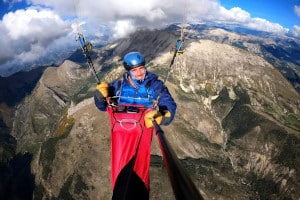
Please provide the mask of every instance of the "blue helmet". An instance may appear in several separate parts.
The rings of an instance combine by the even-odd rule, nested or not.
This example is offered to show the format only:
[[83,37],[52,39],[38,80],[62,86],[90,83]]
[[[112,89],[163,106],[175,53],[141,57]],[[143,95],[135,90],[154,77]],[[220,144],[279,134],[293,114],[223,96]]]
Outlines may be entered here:
[[125,55],[123,61],[124,59],[124,63],[123,63],[126,70],[130,70],[140,66],[144,66],[145,64],[145,59],[143,55],[139,52],[130,52]]

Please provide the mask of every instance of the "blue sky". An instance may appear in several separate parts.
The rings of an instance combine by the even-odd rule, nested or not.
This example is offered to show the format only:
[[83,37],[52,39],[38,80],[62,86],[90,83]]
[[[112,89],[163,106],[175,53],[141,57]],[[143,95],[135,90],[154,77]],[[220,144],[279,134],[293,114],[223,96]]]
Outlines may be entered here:
[[295,6],[299,6],[299,9],[300,10],[300,0],[260,0],[256,1],[246,0],[220,0],[221,5],[228,9],[235,7],[239,7],[251,14],[251,17],[257,17],[269,20],[269,21],[274,23],[278,23],[284,27],[289,28],[291,31],[295,25],[300,26],[300,12],[299,10],[298,16],[295,10]]
[[142,27],[153,28],[159,28],[171,23],[182,22],[183,17],[187,23],[203,23],[208,22],[231,23],[255,30],[271,32],[284,35],[288,33],[300,38],[300,0],[261,0],[257,1],[243,0],[148,0],[144,1],[138,0],[47,0],[0,0],[0,34],[6,37],[0,37],[0,76],[7,76],[33,64],[38,66],[52,61],[46,58],[54,58],[48,54],[55,55],[59,55],[63,52],[71,51],[76,49],[75,33],[81,32],[87,37],[93,37],[93,44],[97,43],[97,38],[102,37],[105,27],[105,33],[109,34],[110,41],[127,35]]

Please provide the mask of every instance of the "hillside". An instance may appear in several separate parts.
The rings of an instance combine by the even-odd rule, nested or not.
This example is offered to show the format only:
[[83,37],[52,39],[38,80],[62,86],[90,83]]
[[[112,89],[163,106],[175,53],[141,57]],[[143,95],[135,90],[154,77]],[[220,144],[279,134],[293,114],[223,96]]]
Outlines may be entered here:
[[[300,193],[297,189],[300,185],[299,159],[300,147],[300,94],[275,66],[252,51],[206,38],[197,37],[187,39],[185,53],[177,57],[170,77],[166,84],[177,103],[178,109],[174,122],[169,126],[163,128],[170,142],[201,193],[205,199],[300,199]],[[34,199],[111,199],[110,182],[110,138],[107,114],[97,110],[92,99],[96,83],[89,69],[74,62],[66,60],[61,66],[47,68],[32,91],[16,108],[11,134],[18,142],[16,153],[29,151],[33,158],[27,157],[31,164],[31,172],[34,178],[35,188],[33,192]],[[148,70],[157,73],[161,79],[165,78],[171,58],[169,51],[177,38],[173,29],[162,31],[142,31],[100,49],[95,49],[94,64],[102,80],[111,81],[119,77],[124,72],[121,59],[123,55],[129,51],[135,50],[143,52],[146,57]],[[155,136],[153,140],[151,171],[151,199],[174,199]],[[236,33],[235,37],[241,37]]]
[[300,40],[296,38],[285,36],[276,35],[269,33],[257,31],[253,33],[253,31],[234,26],[234,25],[231,26],[197,24],[195,25],[192,24],[187,27],[186,36],[188,38],[207,39],[212,40],[219,43],[226,44],[240,48],[255,54],[263,58],[273,65],[277,69],[281,72],[286,79],[289,80],[297,91],[300,92],[300,63],[299,59],[300,55]]

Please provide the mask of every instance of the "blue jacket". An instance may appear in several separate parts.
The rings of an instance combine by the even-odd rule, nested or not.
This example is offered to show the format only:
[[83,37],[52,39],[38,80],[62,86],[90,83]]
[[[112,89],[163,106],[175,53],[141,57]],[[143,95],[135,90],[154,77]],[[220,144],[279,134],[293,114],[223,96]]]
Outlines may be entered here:
[[[164,85],[162,81],[158,79],[157,75],[147,71],[145,78],[142,82],[132,79],[130,80],[128,72],[124,73],[122,80],[117,80],[109,84],[109,95],[112,99],[116,98],[116,103],[121,104],[133,104],[143,105],[147,108],[154,107],[154,101],[158,99],[157,105],[159,106],[159,111],[162,113],[167,110],[171,113],[171,118],[164,118],[162,124],[166,125],[170,124],[174,117],[176,112],[176,104],[174,100],[170,94],[168,90]],[[96,90],[96,93],[94,97],[97,108],[102,111],[106,111],[107,103],[101,94],[101,93]]]

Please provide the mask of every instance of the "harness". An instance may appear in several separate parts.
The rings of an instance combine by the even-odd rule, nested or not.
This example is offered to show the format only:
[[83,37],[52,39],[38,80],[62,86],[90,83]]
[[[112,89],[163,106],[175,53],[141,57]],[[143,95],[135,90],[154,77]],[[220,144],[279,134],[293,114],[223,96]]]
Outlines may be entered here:
[[[148,108],[153,107],[155,107],[156,103],[156,100],[154,95],[155,91],[150,87],[153,81],[151,80],[147,82],[145,86],[143,84],[140,88],[134,83],[130,77],[129,75],[128,77],[128,81],[129,85],[123,84],[124,83],[124,79],[120,80],[118,80],[116,92],[114,97],[116,100],[115,102],[118,104],[141,104]],[[144,96],[137,96],[138,94],[142,94]],[[135,89],[130,88],[131,85]],[[145,87],[145,89],[143,92],[143,87]]]
[[[122,199],[126,197],[131,197],[133,190],[129,188],[134,187],[143,192],[144,195],[148,196],[149,194],[150,182],[149,177],[151,140],[152,142],[153,129],[146,127],[144,120],[145,114],[151,110],[151,108],[147,109],[141,105],[132,106],[132,105],[121,104],[117,106],[108,106],[107,111],[110,117],[111,137],[111,160],[112,172],[111,177],[112,179],[113,199]],[[133,180],[137,179],[143,184],[138,184]],[[141,197],[137,199],[145,199]]]

